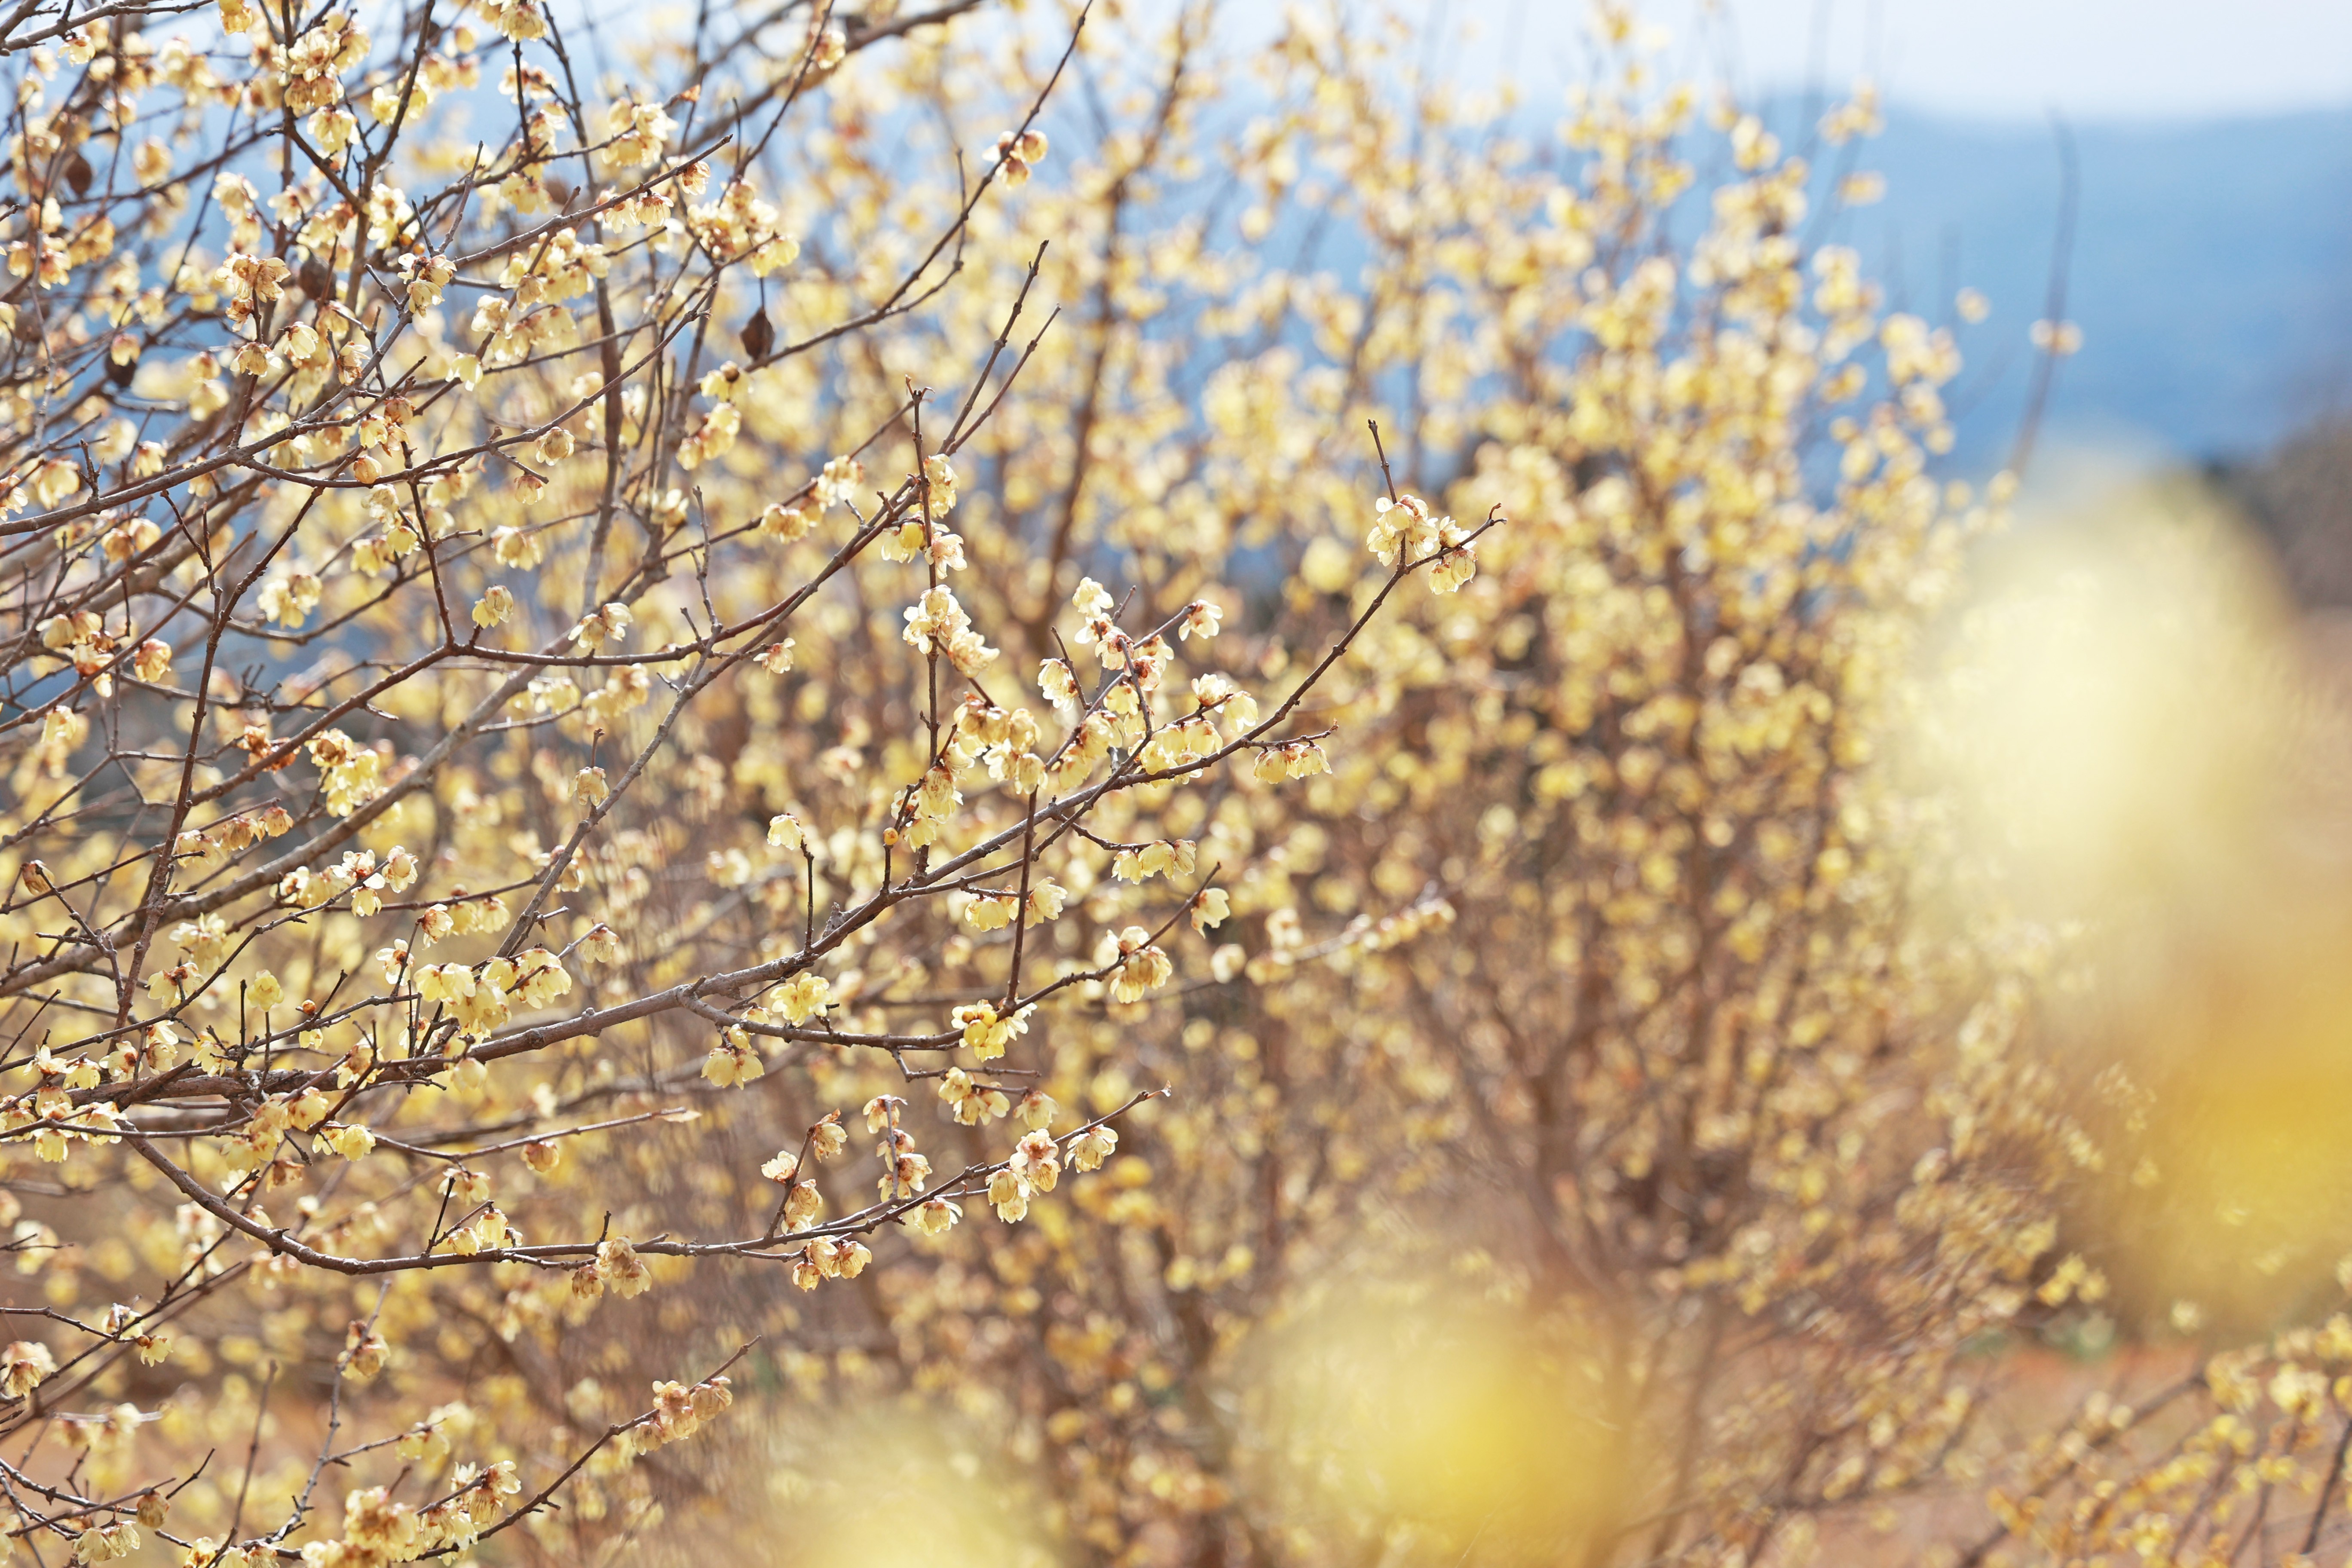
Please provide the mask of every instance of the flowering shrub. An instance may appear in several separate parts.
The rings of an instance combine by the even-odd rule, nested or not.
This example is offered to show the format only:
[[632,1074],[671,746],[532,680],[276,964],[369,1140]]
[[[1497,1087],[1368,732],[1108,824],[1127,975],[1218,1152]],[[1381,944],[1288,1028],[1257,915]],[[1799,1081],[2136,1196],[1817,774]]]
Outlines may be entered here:
[[761,1538],[814,1562],[891,1536],[918,1555],[1114,1562],[1786,1562],[1888,1518],[1964,1562],[2316,1543],[2340,1511],[2342,1322],[2303,1327],[2138,1412],[2104,1395],[2011,1451],[1982,1423],[2003,1337],[2079,1328],[2111,1289],[2080,1200],[2121,1130],[2038,1047],[2052,931],[1937,904],[1969,873],[1940,799],[1892,762],[1891,738],[1937,701],[1927,633],[2012,489],[1941,480],[1958,325],[1895,310],[1827,226],[1875,186],[1850,166],[1876,117],[1866,92],[1810,129],[1836,177],[1734,107],[1652,87],[1629,17],[1601,14],[1605,78],[1548,134],[1421,86],[1362,17],[1292,18],[1243,99],[1200,7],[1157,33],[1128,15],[783,5],[625,31],[542,0],[298,12],[252,0],[66,9],[34,0],[0,26],[13,77],[0,517],[5,1197],[16,1259],[0,1426],[29,1447],[0,1468],[16,1540],[88,1563],[161,1546],[189,1564],[683,1557]]

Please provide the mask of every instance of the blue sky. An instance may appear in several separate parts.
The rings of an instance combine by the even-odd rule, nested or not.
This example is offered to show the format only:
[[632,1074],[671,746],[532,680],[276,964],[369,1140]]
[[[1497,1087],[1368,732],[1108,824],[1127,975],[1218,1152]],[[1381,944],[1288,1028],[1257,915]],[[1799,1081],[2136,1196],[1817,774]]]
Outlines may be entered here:
[[[1832,85],[1867,72],[1895,100],[1914,108],[1972,117],[2039,120],[2053,107],[2073,119],[2182,120],[2256,114],[2352,103],[2352,0],[1649,0],[1640,9],[1675,37],[1669,58],[1689,74],[1723,74],[1750,91],[1805,85],[1818,58]],[[1508,46],[1529,89],[1571,78],[1587,9],[1583,0],[1435,0],[1475,35],[1459,47],[1462,76],[1492,79]]]

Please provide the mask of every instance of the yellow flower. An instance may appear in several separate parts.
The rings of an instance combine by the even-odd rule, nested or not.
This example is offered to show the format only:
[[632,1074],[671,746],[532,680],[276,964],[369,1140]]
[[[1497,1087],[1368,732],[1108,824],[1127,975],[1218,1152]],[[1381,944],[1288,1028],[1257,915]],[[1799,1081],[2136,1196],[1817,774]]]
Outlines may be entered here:
[[485,628],[496,626],[509,618],[516,607],[512,593],[504,584],[491,584],[471,609],[471,618],[476,626]]

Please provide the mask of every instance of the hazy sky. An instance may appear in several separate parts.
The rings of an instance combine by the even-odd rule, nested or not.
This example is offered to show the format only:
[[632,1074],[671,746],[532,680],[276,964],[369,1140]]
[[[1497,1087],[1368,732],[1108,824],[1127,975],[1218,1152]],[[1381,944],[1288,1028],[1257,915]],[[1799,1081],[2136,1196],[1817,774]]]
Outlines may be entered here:
[[[2073,118],[2197,118],[2352,104],[2352,0],[1647,0],[1641,11],[1673,32],[1677,64],[1730,67],[1735,79],[1748,89],[1804,85],[1817,58],[1833,85],[1866,70],[1896,100],[1916,107],[1977,115],[2038,118],[2053,106]],[[1489,77],[1508,55],[1528,86],[1570,75],[1587,12],[1583,0],[1436,0],[1475,30],[1458,58],[1464,76]]]

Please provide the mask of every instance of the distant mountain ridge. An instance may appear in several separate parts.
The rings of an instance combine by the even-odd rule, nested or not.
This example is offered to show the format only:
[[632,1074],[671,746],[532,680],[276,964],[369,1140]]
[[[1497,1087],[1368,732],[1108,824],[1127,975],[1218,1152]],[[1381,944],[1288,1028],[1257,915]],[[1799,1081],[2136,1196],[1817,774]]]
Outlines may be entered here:
[[[2344,110],[2181,125],[2084,124],[2072,127],[2081,179],[2066,313],[2084,330],[2084,351],[2062,369],[2045,428],[2050,439],[2128,446],[2198,461],[2240,458],[2267,449],[2347,403],[2352,393],[2352,107]],[[1962,467],[1989,468],[2001,461],[2026,400],[2030,367],[2025,331],[2042,312],[2060,205],[2060,161],[2051,128],[1970,123],[1895,110],[1855,164],[1885,174],[1886,199],[1835,219],[1826,235],[1860,248],[1897,304],[1940,321],[1961,284],[1989,295],[1994,314],[1963,338],[1971,363],[1956,393]],[[1807,118],[1795,100],[1785,100],[1768,117],[1792,145],[1804,140]]]

